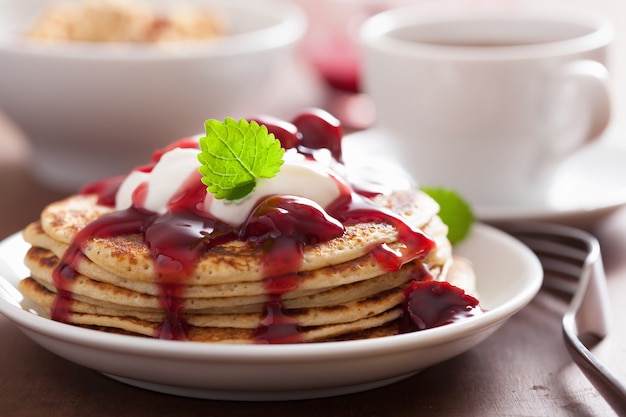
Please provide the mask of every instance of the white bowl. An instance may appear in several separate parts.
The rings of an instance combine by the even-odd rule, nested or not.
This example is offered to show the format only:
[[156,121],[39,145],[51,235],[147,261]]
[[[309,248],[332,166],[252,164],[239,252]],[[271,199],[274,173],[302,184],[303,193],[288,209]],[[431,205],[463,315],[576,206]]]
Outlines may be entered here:
[[211,118],[244,117],[267,112],[268,97],[280,82],[280,71],[290,60],[306,28],[306,16],[297,6],[282,0],[188,0],[190,4],[211,6],[225,14],[229,26],[227,35],[216,40],[185,42],[168,47],[124,44],[97,44],[81,42],[42,43],[27,39],[23,33],[46,2],[41,0],[0,0],[0,110],[15,122],[33,142],[33,173],[40,180],[57,188],[73,190],[87,182],[106,176],[120,174],[147,160],[153,150],[179,138],[202,131],[204,120]]

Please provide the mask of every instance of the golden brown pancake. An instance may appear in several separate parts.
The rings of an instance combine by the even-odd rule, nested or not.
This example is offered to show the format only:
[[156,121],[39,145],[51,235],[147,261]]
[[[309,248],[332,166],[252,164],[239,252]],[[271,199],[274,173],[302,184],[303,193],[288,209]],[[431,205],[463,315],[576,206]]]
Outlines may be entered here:
[[[412,264],[408,264],[398,271],[383,274],[373,278],[313,291],[293,290],[282,295],[283,304],[288,308],[320,307],[340,304],[352,301],[403,285],[413,279]],[[156,290],[155,294],[139,292],[123,287],[93,279],[83,274],[78,274],[74,280],[72,290],[75,295],[89,298],[94,304],[129,306],[145,309],[160,309],[158,284],[154,284]],[[229,307],[235,307],[235,311],[260,311],[267,297],[264,293],[254,296],[234,296],[226,297],[207,291],[206,297],[189,296],[186,286],[181,298],[185,300],[184,306],[187,310],[214,311],[227,312]],[[59,264],[59,260],[53,253],[41,248],[31,248],[24,259],[31,272],[31,277],[45,287],[53,291],[54,287],[52,275],[54,270]],[[350,272],[350,267],[345,267],[340,270]],[[196,287],[197,291],[201,291],[202,287]]]
[[[391,225],[383,223],[360,223],[352,226],[347,226],[344,235],[330,241],[308,246],[304,250],[301,271],[310,271],[345,262],[366,255],[372,246],[382,243],[394,243],[397,238],[397,232]],[[259,281],[264,278],[262,261],[257,248],[240,241],[234,241],[216,247],[202,255],[198,262],[194,273],[187,278],[188,283],[201,285],[247,281]],[[119,276],[126,276],[136,281],[154,282],[156,274],[148,247],[139,234],[118,236],[110,238],[98,238],[90,240],[82,249],[87,258],[106,271]],[[41,216],[41,229],[54,241],[69,244],[78,231],[107,211],[95,203],[95,197],[78,195],[52,204],[45,208]],[[386,203],[406,217],[408,222],[425,229],[435,239],[439,238],[437,248],[430,256],[436,262],[449,257],[450,249],[446,239],[447,227],[434,219],[438,206],[423,193],[413,193],[388,199]],[[30,243],[29,235],[25,235],[26,240]],[[63,249],[57,246],[57,252]],[[414,208],[410,210],[411,203]]]
[[[297,293],[304,292],[311,294],[337,286],[375,278],[384,272],[380,265],[367,254],[359,258],[313,270],[300,272]],[[244,282],[235,282],[233,277],[232,282],[211,284],[202,286],[197,280],[192,283],[186,282],[185,297],[197,298],[264,295],[266,290],[261,280],[249,281],[245,275],[240,274],[235,277],[244,278]],[[87,257],[79,262],[77,270],[82,274],[96,280],[143,293],[155,295],[159,293],[158,283],[141,280],[136,280],[132,270],[127,272],[120,268],[119,273],[124,275],[116,275],[100,267]],[[25,262],[32,272],[42,268],[47,263],[41,257],[49,257],[53,254],[58,257],[66,250],[68,245],[58,245],[53,242],[45,235],[41,236],[42,232],[37,223],[33,223],[26,228],[25,233],[26,240],[37,248],[51,249],[50,253],[46,253],[31,251],[26,257]],[[433,256],[426,261],[432,274],[436,274],[446,264],[438,264],[441,260]],[[52,281],[51,274],[57,263],[48,268],[48,272],[33,273],[37,276]],[[390,248],[398,248],[399,244],[391,243]],[[63,246],[63,250],[58,250],[58,246]]]

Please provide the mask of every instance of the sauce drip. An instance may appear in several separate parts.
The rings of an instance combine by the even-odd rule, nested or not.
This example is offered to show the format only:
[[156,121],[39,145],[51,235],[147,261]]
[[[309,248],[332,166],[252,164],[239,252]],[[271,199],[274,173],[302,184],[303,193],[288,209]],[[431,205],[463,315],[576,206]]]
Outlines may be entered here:
[[90,223],[76,234],[68,248],[62,257],[59,264],[53,272],[53,282],[57,290],[57,296],[51,312],[52,320],[68,322],[71,306],[71,286],[78,274],[76,268],[84,256],[82,251],[84,245],[93,239],[112,237],[125,234],[140,233],[146,224],[150,222],[154,216],[153,214],[139,209],[133,206],[127,210],[109,213]]
[[264,305],[263,318],[253,337],[257,343],[292,343],[302,341],[300,328],[296,320],[289,317],[284,310],[281,299],[282,294],[297,289],[299,282],[298,272],[300,268],[303,255],[303,246],[333,239],[342,235],[344,231],[343,225],[331,217],[320,207],[313,202],[299,197],[287,196],[271,196],[259,204],[241,230],[241,238],[253,242],[259,242],[263,250],[262,255],[263,275],[267,277],[264,281],[264,287],[268,300]]
[[398,234],[398,241],[402,243],[404,247],[395,251],[386,244],[380,244],[370,248],[370,253],[386,271],[392,272],[397,270],[406,263],[425,256],[435,247],[434,241],[420,230],[412,227],[393,211],[380,206],[361,194],[354,192],[344,183],[335,178],[341,190],[340,196],[326,209],[328,213],[345,225],[355,224],[364,222],[387,223],[393,226]]
[[413,280],[405,292],[405,299],[403,307],[403,315],[400,327],[401,332],[411,332],[446,325],[464,318],[480,314],[481,310],[478,306],[478,300],[461,289],[447,282],[435,281],[421,281]]
[[[63,256],[59,265],[53,273],[53,281],[57,289],[57,296],[52,311],[52,319],[66,322],[71,308],[71,285],[77,274],[76,269],[83,256],[83,246],[93,239],[135,234],[142,234],[154,262],[156,280],[159,285],[159,303],[165,315],[165,319],[157,331],[156,337],[177,340],[185,340],[188,326],[183,317],[184,309],[183,300],[185,285],[188,278],[194,271],[198,257],[215,245],[237,238],[230,227],[214,219],[199,216],[199,205],[204,197],[205,187],[200,181],[200,173],[193,173],[170,202],[168,212],[162,215],[139,208],[140,203],[145,197],[145,188],[139,187],[133,197],[137,200],[129,209],[109,213],[90,223],[75,236],[70,246]],[[108,191],[106,187],[87,187],[86,190],[100,189]]]

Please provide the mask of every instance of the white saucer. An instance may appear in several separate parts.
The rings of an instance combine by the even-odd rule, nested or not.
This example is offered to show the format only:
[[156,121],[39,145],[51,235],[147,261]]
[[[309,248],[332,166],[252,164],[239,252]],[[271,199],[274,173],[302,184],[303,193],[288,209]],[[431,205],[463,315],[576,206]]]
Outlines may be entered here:
[[[555,221],[574,224],[590,222],[597,219],[626,204],[626,149],[607,143],[604,139],[589,146],[568,158],[559,169],[545,201],[531,205],[474,205],[473,208],[479,220],[490,223],[522,220],[543,221]],[[374,129],[347,135],[344,142],[344,152],[346,161],[361,166],[371,163],[373,157],[382,160],[383,170],[391,168],[394,174],[408,175],[393,158],[380,132]]]
[[28,337],[48,350],[76,363],[100,372],[116,380],[149,390],[190,397],[229,400],[267,401],[326,397],[362,391],[393,383],[462,353],[475,346],[490,335],[510,317],[522,308],[535,296],[542,282],[541,265],[535,255],[523,244],[497,229],[477,223],[466,241],[455,247],[455,251],[471,260],[477,275],[477,290],[484,313],[444,326],[407,334],[354,341],[283,345],[229,345],[161,340],[106,333],[72,326],[41,317],[17,288],[18,282],[29,273],[21,262],[28,246],[18,233],[0,243],[0,312],[17,325]]
[[497,222],[524,219],[576,223],[592,221],[601,217],[626,204],[626,149],[600,142],[598,142],[573,155],[565,161],[556,174],[555,181],[548,193],[544,202],[540,204],[525,206],[478,206],[474,208],[479,218],[484,221],[491,222]]

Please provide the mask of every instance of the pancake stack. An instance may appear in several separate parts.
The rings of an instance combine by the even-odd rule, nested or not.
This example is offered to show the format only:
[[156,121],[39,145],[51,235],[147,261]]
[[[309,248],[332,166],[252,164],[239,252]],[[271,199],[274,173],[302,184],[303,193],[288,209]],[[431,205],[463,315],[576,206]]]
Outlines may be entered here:
[[[93,221],[113,211],[111,207],[97,204],[97,195],[79,194],[51,204],[42,211],[40,219],[24,229],[24,239],[32,246],[24,259],[32,274],[20,283],[20,290],[50,314],[56,309],[65,308],[63,322],[110,332],[165,338],[164,328],[172,326],[172,310],[179,316],[173,325],[180,325],[182,336],[175,338],[201,342],[240,343],[317,342],[369,338],[398,333],[407,287],[414,280],[448,281],[470,293],[474,292],[474,274],[468,262],[452,255],[446,227],[437,215],[439,207],[430,197],[418,191],[404,191],[374,198],[375,202],[400,215],[406,223],[420,229],[437,244],[425,257],[410,261],[395,271],[389,271],[371,252],[382,245],[392,251],[403,251],[403,244],[398,238],[398,230],[384,222],[364,222],[346,226],[343,235],[328,241],[304,246],[300,267],[290,287],[278,295],[270,293],[259,247],[238,239],[216,245],[199,255],[192,272],[182,281],[166,282],[155,271],[155,261],[141,233],[90,238],[81,244],[79,259],[73,264],[76,272],[69,280],[69,288],[60,288],[53,274],[78,233]],[[267,320],[275,320],[271,327]]]

